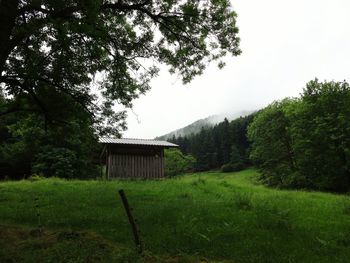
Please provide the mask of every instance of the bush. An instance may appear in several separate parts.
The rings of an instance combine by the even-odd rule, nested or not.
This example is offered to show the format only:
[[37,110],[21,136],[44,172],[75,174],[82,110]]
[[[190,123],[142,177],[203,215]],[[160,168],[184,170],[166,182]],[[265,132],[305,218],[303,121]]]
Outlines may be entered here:
[[311,185],[310,184],[307,180],[307,179],[304,175],[297,171],[288,175],[285,180],[284,185],[288,186],[288,188],[296,189],[307,188]]
[[232,164],[224,164],[223,166],[222,164],[221,171],[227,173],[228,172],[232,172],[233,171],[233,167]]
[[79,158],[75,151],[65,148],[60,148],[51,146],[47,146],[42,148],[40,152],[36,155],[33,163],[32,170],[33,173],[47,177],[55,177],[71,179],[74,178],[94,178],[98,175],[98,171],[96,167],[90,163],[86,162],[83,158]]
[[232,171],[240,171],[244,169],[245,167],[245,165],[244,164],[240,162],[241,163],[237,163],[231,164],[232,168]]
[[53,177],[68,178],[74,178],[77,172],[77,165],[78,159],[75,153],[65,148],[53,148],[46,147],[38,154],[37,154],[33,165],[33,169],[32,169],[34,173],[48,177],[55,176]]
[[169,150],[165,150],[165,175],[168,176],[172,176],[183,173],[193,171],[194,168],[196,163],[196,159],[191,155],[184,155],[180,150],[176,149],[167,149]]
[[229,164],[225,164],[221,167],[221,171],[224,172],[234,172],[243,170],[245,167],[246,166],[242,163],[237,163],[231,164],[233,163],[227,163]]
[[43,180],[45,178],[43,176],[36,174],[31,175],[28,179],[28,180],[32,182]]

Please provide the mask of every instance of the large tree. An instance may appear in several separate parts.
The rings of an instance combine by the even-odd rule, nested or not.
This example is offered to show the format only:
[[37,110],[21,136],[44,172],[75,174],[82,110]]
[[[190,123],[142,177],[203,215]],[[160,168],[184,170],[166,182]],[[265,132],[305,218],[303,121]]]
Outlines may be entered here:
[[232,10],[229,0],[185,0],[179,1],[169,0],[36,0],[0,0],[0,88],[9,99],[7,106],[0,109],[0,116],[16,111],[33,112],[43,116],[48,123],[60,119],[59,111],[65,111],[64,106],[58,109],[48,104],[47,97],[59,100],[64,95],[64,102],[74,104],[82,110],[88,112],[101,133],[115,134],[124,115],[111,109],[116,102],[127,107],[132,106],[132,100],[149,89],[149,80],[157,74],[159,64],[168,65],[170,72],[179,74],[185,83],[191,81],[194,76],[201,74],[209,62],[217,60],[219,67],[225,65],[221,60],[227,53],[236,56],[240,54],[238,32],[236,24],[236,13]]
[[249,126],[247,134],[251,142],[251,149],[250,158],[261,171],[260,179],[267,184],[275,186],[284,186],[289,184],[293,181],[291,178],[296,170],[295,158],[292,143],[292,137],[290,133],[290,121],[286,113],[289,108],[294,108],[298,101],[294,99],[285,99],[282,101],[273,103],[262,110],[256,115],[253,121]]
[[316,79],[307,84],[300,98],[288,99],[273,103],[259,112],[248,128],[248,135],[251,142],[251,157],[261,172],[261,179],[268,184],[281,187],[298,188],[304,188],[340,192],[348,192],[350,187],[350,85],[346,82],[326,81],[322,83]]

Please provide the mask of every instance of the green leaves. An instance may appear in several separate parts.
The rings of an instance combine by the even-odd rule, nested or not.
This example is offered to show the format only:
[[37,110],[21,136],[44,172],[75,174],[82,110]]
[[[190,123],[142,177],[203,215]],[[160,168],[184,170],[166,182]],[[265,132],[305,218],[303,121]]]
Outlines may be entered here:
[[[132,107],[133,100],[150,89],[150,82],[158,73],[159,64],[169,65],[169,71],[180,75],[184,83],[190,82],[194,77],[203,73],[209,62],[217,60],[220,69],[225,65],[221,59],[228,54],[235,56],[240,54],[238,32],[236,25],[236,15],[232,10],[229,0],[213,1],[207,0],[195,1],[191,0],[179,1],[146,1],[58,0],[28,0],[16,1],[6,1],[7,5],[0,4],[1,27],[7,30],[0,30],[0,94],[4,93],[8,99],[0,107],[0,116],[12,113],[13,118],[0,129],[7,135],[3,139],[7,146],[6,155],[21,160],[26,159],[24,172],[29,174],[34,156],[40,165],[35,168],[46,173],[57,173],[48,168],[50,160],[56,158],[68,167],[76,154],[86,161],[90,159],[88,147],[96,134],[101,135],[120,136],[120,132],[126,128],[125,119],[126,115],[125,111],[115,112],[115,106]],[[50,159],[46,159],[40,155],[44,145],[49,145]],[[35,148],[28,138],[34,138]],[[70,156],[68,161],[64,159],[65,155]]]
[[[9,94],[16,96],[20,93],[27,93],[31,90],[27,98],[29,104],[41,104],[43,115],[49,106],[45,104],[45,100],[36,94],[41,86],[47,86],[53,91],[67,93],[82,106],[81,110],[87,111],[102,130],[108,118],[112,127],[104,127],[114,135],[118,135],[119,131],[117,127],[123,125],[122,119],[114,123],[115,116],[102,114],[106,104],[120,104],[131,108],[133,100],[150,89],[150,80],[157,75],[159,63],[168,65],[170,72],[180,74],[184,83],[188,83],[196,76],[202,74],[209,62],[222,59],[227,53],[236,56],[240,54],[238,32],[235,15],[228,0],[214,1],[207,0],[195,1],[191,0],[181,1],[100,1],[89,0],[73,1],[67,0],[63,1],[45,0],[37,2],[26,0],[19,3],[13,2],[12,8],[17,8],[18,12],[11,29],[12,35],[3,36],[4,42],[0,51],[1,87]],[[102,95],[103,99],[98,101],[89,96],[92,91],[91,87],[96,76],[100,78],[98,94]],[[218,63],[219,68],[224,67],[224,61]],[[10,43],[12,39],[17,39],[17,43]],[[89,98],[82,101],[80,97]]]
[[180,150],[176,149],[167,149],[169,150],[165,150],[165,174],[168,176],[172,176],[181,174],[193,170],[196,162],[196,159],[191,155],[184,155]]
[[271,185],[296,188],[308,188],[343,192],[350,190],[350,161],[348,151],[350,143],[350,112],[349,108],[350,102],[350,88],[347,82],[321,82],[315,80],[308,83],[300,99],[287,99],[280,102],[276,102],[263,109],[256,117],[248,130],[248,135],[252,143],[251,157],[262,171],[261,179]]

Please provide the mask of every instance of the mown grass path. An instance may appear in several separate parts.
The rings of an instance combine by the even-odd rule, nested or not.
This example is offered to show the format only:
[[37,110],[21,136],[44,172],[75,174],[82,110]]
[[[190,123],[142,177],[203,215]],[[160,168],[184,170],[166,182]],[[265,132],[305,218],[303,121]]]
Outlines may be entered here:
[[132,238],[127,219],[118,195],[118,189],[124,189],[138,221],[142,239],[147,250],[155,254],[173,255],[181,253],[219,260],[232,260],[236,262],[350,262],[350,203],[349,196],[314,192],[275,190],[254,183],[257,171],[250,169],[237,173],[227,174],[212,172],[187,175],[159,181],[70,181],[51,179],[35,181],[6,182],[0,183],[0,224],[36,226],[37,221],[34,198],[38,198],[43,229],[67,229],[93,231],[113,241],[132,247]]

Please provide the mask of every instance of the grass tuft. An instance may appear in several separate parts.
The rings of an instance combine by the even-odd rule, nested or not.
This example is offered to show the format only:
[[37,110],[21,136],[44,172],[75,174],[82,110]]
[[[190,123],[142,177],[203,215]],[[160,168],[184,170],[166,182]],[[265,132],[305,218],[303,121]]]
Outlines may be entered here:
[[236,207],[241,210],[251,210],[253,206],[252,207],[252,202],[251,200],[252,196],[250,193],[240,192],[235,194],[233,199]]
[[264,229],[269,229],[279,231],[284,230],[284,231],[292,229],[292,225],[289,214],[289,211],[281,208],[277,207],[273,204],[272,205],[268,203],[264,203],[256,206],[254,210],[256,214],[258,227],[260,227]]
[[343,210],[344,214],[349,215],[350,215],[350,201],[348,200],[346,200],[343,205]]

